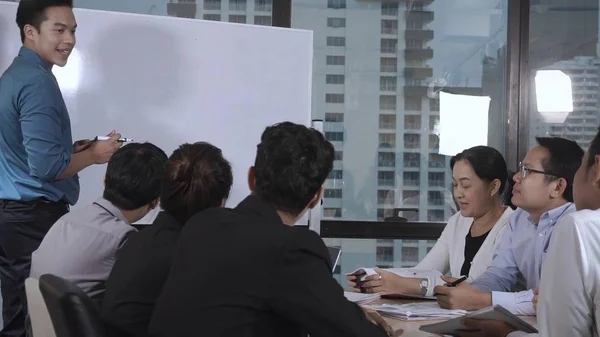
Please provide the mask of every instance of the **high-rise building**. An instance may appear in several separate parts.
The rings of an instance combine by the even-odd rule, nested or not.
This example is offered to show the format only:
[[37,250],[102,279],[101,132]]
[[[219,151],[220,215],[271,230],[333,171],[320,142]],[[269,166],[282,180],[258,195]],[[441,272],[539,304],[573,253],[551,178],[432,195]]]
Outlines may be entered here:
[[530,145],[536,144],[535,136],[554,136],[567,138],[576,141],[582,148],[587,149],[595,136],[600,122],[600,116],[597,111],[600,111],[600,77],[599,73],[600,69],[600,58],[589,56],[579,56],[572,59],[560,61],[546,67],[545,69],[560,70],[566,74],[571,78],[573,99],[573,111],[569,113],[564,122],[556,123],[546,123],[540,113],[536,112],[530,114]]

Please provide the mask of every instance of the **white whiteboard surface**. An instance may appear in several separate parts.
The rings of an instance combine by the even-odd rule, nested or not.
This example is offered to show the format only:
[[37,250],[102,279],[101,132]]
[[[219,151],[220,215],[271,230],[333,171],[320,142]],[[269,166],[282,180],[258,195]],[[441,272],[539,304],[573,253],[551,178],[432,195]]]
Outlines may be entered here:
[[[177,146],[186,142],[207,141],[221,148],[233,167],[234,185],[227,206],[234,206],[248,194],[247,170],[253,163],[260,136],[266,126],[283,121],[310,125],[313,45],[311,31],[247,25],[189,19],[76,9],[75,14],[78,23],[76,48],[65,68],[53,68],[70,113],[74,140],[103,135],[115,129],[125,137],[154,143],[170,155]],[[14,22],[17,4],[0,1],[0,72],[4,71],[17,54],[21,44],[18,28]],[[102,194],[105,165],[87,168],[80,173],[81,195],[76,207],[90,203]],[[149,216],[140,222],[150,221]]]

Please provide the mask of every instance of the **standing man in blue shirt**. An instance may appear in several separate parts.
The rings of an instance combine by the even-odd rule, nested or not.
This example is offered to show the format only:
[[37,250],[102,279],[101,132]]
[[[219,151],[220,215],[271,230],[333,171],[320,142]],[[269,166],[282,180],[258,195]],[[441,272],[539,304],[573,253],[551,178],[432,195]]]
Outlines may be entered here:
[[[530,150],[520,165],[520,169],[513,179],[515,183],[512,200],[513,204],[518,207],[509,220],[509,228],[495,254],[491,266],[470,285],[465,284],[455,287],[437,286],[435,290],[440,306],[444,308],[476,310],[493,305],[500,305],[517,315],[536,315],[533,304],[534,290],[539,287],[542,268],[554,229],[556,222],[576,209],[573,203],[573,183],[575,174],[579,167],[584,153],[576,142],[562,138],[536,138],[539,145]],[[527,287],[525,291],[513,292],[518,285],[521,277],[525,278]]]
[[90,165],[106,163],[114,152],[122,145],[117,141],[120,135],[113,131],[107,141],[78,141],[73,145],[69,115],[59,87],[52,71],[53,65],[64,66],[75,45],[75,35],[76,23],[72,9],[72,0],[21,0],[17,11],[16,20],[19,27],[23,46],[13,62],[0,78],[0,279],[3,302],[3,314],[4,326],[0,336],[25,336],[26,300],[23,281],[29,276],[32,252],[36,250],[50,227],[76,203],[79,196],[79,185],[77,173]]

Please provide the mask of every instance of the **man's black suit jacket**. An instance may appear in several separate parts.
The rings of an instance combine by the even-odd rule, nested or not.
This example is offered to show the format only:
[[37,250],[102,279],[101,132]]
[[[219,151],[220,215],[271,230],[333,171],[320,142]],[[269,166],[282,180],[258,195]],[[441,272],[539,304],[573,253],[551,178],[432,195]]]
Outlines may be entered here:
[[326,247],[321,238],[313,231],[285,225],[274,208],[255,196],[249,196],[234,209],[217,208],[204,211],[196,215],[185,225],[174,253],[170,273],[157,304],[150,323],[149,332],[152,337],[190,337],[194,336],[221,337],[289,337],[304,336],[308,333],[312,337],[387,337],[384,330],[368,321],[359,306],[346,300],[343,294],[343,288],[332,278],[332,264]]

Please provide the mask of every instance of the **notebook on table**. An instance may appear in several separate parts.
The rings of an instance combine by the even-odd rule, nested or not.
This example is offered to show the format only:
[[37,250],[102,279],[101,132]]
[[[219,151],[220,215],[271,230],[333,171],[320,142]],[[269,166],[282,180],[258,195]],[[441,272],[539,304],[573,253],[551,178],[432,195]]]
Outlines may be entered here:
[[460,318],[455,318],[444,322],[421,326],[420,330],[431,333],[443,335],[457,335],[459,330],[467,330],[469,329],[460,322],[466,318],[482,320],[489,320],[502,321],[508,325],[520,331],[527,333],[538,333],[537,329],[499,305],[493,306],[469,313]]

